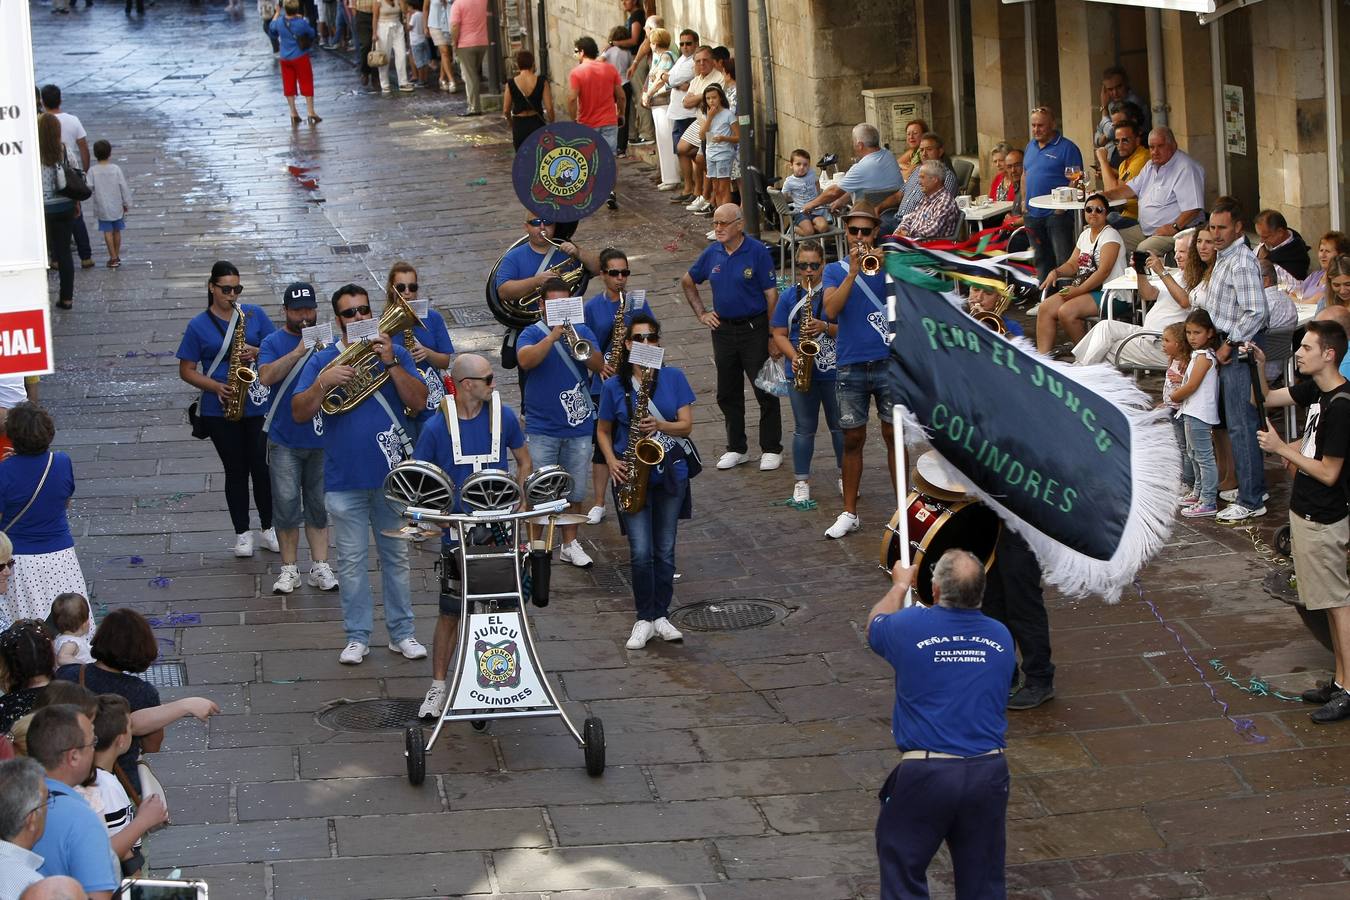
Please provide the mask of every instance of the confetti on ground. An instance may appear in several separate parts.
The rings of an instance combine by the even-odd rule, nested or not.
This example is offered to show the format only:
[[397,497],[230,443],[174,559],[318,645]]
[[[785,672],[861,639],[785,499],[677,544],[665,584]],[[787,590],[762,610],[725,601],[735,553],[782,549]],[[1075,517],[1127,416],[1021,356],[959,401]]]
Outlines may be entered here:
[[467,182],[466,181],[466,185],[471,186],[484,186],[488,184],[486,177],[481,177]]
[[162,589],[169,587],[172,583],[172,579],[164,576],[159,576],[148,581],[150,587]]

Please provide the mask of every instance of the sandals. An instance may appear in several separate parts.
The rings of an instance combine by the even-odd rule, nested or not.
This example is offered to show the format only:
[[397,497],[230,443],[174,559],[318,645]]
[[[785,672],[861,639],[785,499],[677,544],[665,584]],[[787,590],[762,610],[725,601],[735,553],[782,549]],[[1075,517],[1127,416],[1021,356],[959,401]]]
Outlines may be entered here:
[[58,300],[56,306],[61,309],[68,310],[73,308],[73,301],[68,299]]
[[322,122],[322,118],[316,115],[312,115],[308,117],[308,125],[316,125]]
[[294,126],[298,126],[301,121],[301,117],[298,115],[291,115],[291,121]]
[[120,267],[121,262],[120,257],[114,257],[109,260],[107,264],[107,268],[116,268]]

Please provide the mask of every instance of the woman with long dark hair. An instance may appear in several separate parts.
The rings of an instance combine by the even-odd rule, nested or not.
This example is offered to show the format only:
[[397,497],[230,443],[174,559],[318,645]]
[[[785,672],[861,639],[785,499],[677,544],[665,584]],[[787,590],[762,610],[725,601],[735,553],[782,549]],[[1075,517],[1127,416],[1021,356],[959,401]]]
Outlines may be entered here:
[[[683,636],[667,618],[673,597],[678,519],[692,517],[690,481],[702,468],[692,441],[694,393],[681,369],[667,365],[655,370],[631,363],[629,357],[635,344],[660,345],[660,326],[648,313],[637,313],[628,327],[625,342],[626,352],[615,376],[608,380],[602,389],[596,439],[606,460],[615,489],[619,524],[628,540],[636,619],[626,646],[632,650],[642,649],[654,635],[666,641],[679,641]],[[648,470],[644,504],[638,512],[625,513],[619,501],[619,488],[629,480],[630,470],[624,456],[629,446],[638,393],[644,383],[648,389],[648,414],[636,424],[640,438],[657,440],[665,454],[662,461]]]
[[[233,550],[236,557],[252,557],[254,550],[249,514],[249,484],[251,479],[263,546],[274,553],[280,550],[272,523],[272,499],[262,423],[269,406],[270,389],[258,379],[233,387],[229,382],[231,349],[237,327],[242,329],[244,344],[241,360],[245,366],[255,366],[261,341],[277,329],[262,307],[238,302],[243,290],[238,269],[228,261],[215,262],[207,283],[207,308],[189,322],[177,352],[180,378],[202,392],[196,409],[202,427],[212,442],[225,470],[225,496],[236,535]],[[236,390],[245,391],[242,417],[235,421],[226,420],[223,404],[233,398]]]
[[66,160],[65,146],[61,139],[61,128],[59,119],[51,113],[42,113],[37,122],[39,158],[43,192],[46,239],[49,255],[55,260],[59,274],[59,292],[57,306],[62,309],[70,309],[73,305],[73,292],[74,264],[71,245],[77,205],[73,200],[57,192],[66,185],[62,165]]
[[0,634],[0,665],[3,669],[3,685],[5,693],[0,699],[0,733],[8,732],[14,723],[32,710],[40,692],[52,680],[55,670],[55,653],[52,641],[41,622],[34,619],[24,619],[13,623]]

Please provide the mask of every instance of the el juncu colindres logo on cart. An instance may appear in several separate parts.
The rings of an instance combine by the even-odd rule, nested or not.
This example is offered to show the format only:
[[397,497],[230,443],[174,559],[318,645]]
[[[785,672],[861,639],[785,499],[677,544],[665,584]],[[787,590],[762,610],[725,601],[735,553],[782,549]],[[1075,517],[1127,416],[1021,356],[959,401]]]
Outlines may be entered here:
[[512,708],[548,707],[552,706],[539,682],[536,665],[523,639],[519,613],[511,612],[472,614],[469,624],[472,652],[464,655],[458,689],[453,706],[457,709]]

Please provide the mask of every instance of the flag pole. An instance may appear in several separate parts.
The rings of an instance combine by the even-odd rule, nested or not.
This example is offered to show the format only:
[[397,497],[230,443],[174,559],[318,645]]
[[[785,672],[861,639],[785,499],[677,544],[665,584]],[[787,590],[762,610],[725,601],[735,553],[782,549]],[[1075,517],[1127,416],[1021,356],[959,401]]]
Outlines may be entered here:
[[[904,437],[904,424],[901,404],[894,404],[892,408],[892,424],[895,464],[895,480],[897,505],[896,532],[899,543],[899,561],[906,570],[911,564],[911,548],[907,506],[905,502],[908,494],[906,453]],[[891,274],[886,273],[888,315],[894,331],[899,329],[896,308],[897,301]],[[903,606],[907,607],[915,604],[912,585],[904,598]]]

